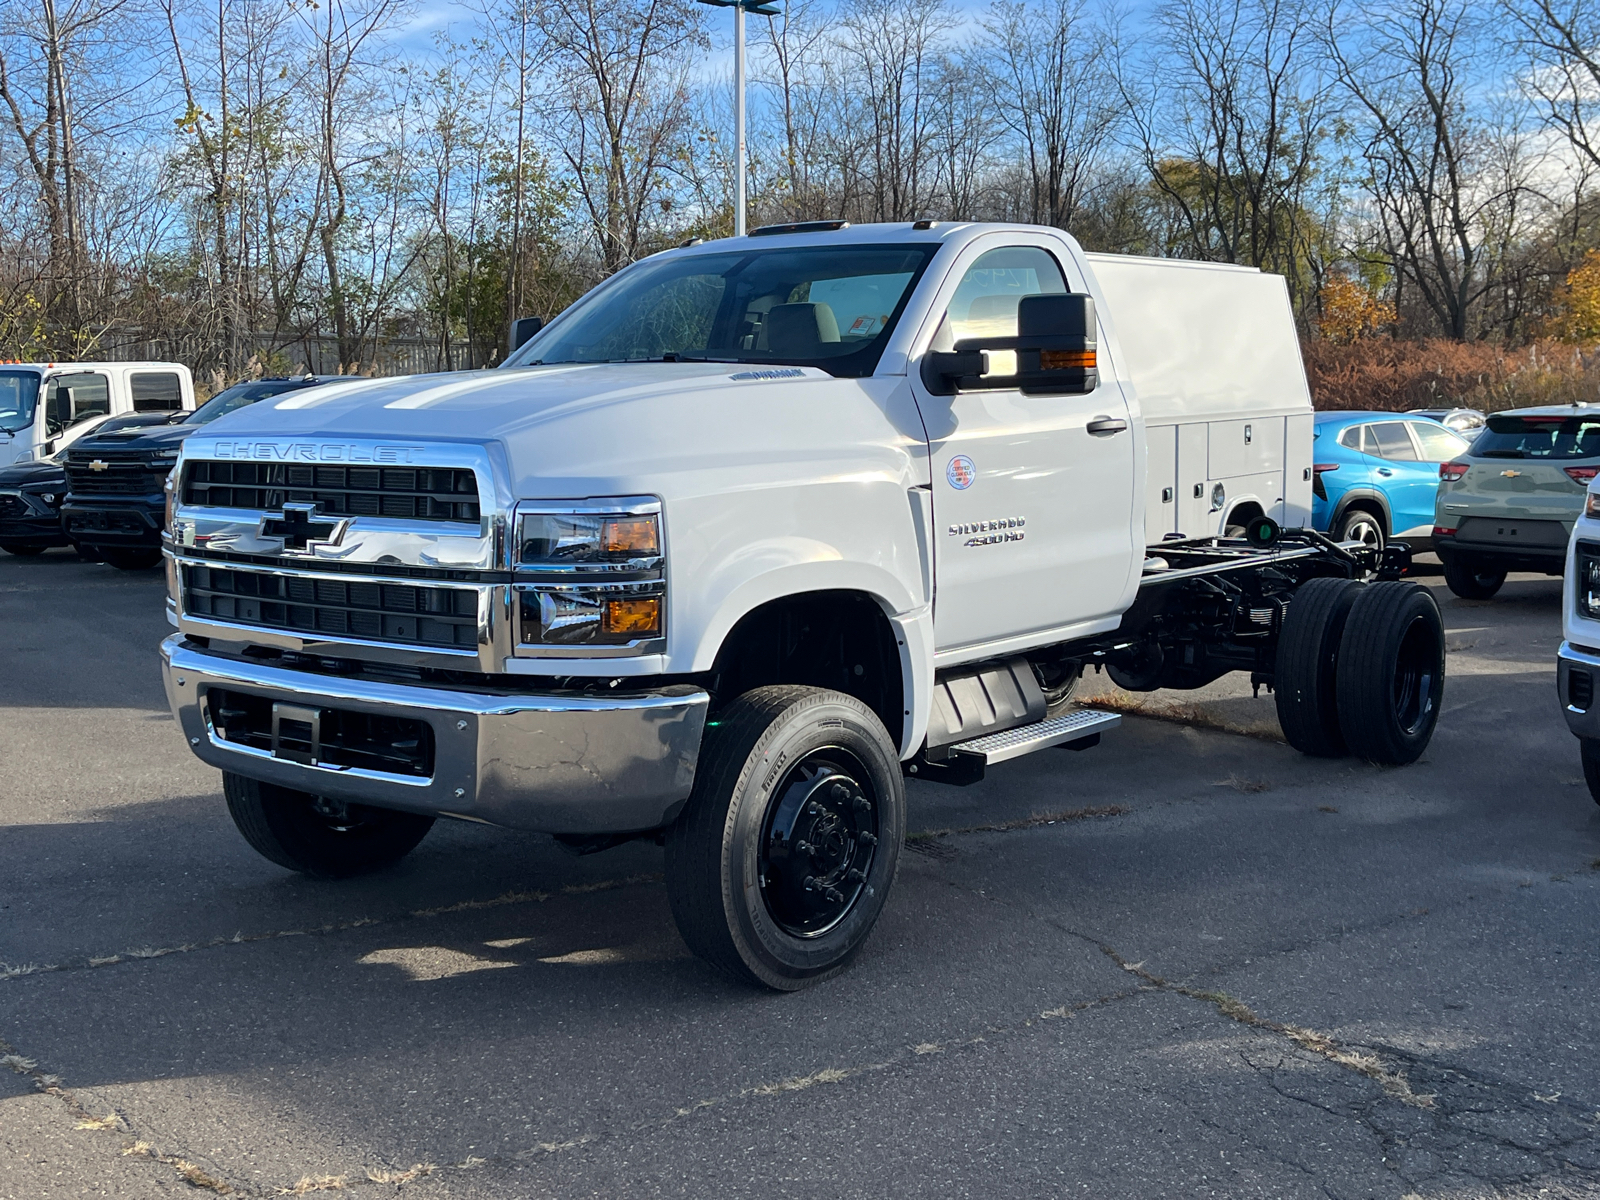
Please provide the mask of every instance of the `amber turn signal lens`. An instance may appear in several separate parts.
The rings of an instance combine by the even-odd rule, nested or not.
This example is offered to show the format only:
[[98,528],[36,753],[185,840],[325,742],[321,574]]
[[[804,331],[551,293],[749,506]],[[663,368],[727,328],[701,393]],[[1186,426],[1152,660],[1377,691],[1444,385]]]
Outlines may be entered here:
[[1590,518],[1595,518],[1600,517],[1600,493],[1590,492],[1586,498],[1585,515]]
[[613,634],[625,634],[637,636],[654,635],[660,631],[660,599],[656,597],[638,599],[614,599],[606,603],[603,632]]
[[1040,368],[1046,370],[1096,369],[1096,350],[1041,350],[1040,355]]
[[607,518],[602,529],[602,551],[608,553],[628,553],[644,555],[654,555],[659,553],[659,540],[656,520],[653,516]]

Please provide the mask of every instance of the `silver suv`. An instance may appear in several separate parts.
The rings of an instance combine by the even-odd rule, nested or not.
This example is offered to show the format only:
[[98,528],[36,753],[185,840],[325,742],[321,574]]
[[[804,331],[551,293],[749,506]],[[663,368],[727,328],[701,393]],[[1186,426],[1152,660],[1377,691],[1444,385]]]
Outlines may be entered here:
[[1476,600],[1493,597],[1511,569],[1562,575],[1568,539],[1582,509],[1588,484],[1600,471],[1600,408],[1578,405],[1524,409],[1493,414],[1464,456],[1440,465],[1440,484],[1436,501],[1434,546],[1444,565],[1447,584],[1456,595]]

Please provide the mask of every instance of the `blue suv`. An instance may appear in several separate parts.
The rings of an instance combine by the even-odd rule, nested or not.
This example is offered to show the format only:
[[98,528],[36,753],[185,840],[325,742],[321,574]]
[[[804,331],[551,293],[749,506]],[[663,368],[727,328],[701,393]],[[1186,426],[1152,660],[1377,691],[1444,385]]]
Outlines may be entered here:
[[1314,414],[1312,527],[1342,541],[1357,541],[1380,547],[1391,537],[1404,537],[1416,550],[1430,547],[1441,464],[1464,454],[1471,443],[1433,419],[1397,413],[1343,411]]

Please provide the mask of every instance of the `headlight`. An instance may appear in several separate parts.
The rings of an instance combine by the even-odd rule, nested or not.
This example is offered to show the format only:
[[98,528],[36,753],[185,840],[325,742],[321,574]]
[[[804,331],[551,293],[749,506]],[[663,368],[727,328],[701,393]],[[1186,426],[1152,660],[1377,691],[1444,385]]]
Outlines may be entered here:
[[647,496],[568,502],[526,502],[518,507],[515,564],[519,647],[530,654],[546,653],[548,648],[592,648],[599,651],[640,653],[664,635],[665,584],[660,502]]
[[1576,591],[1575,602],[1578,616],[1600,620],[1600,544],[1579,542],[1575,557]]

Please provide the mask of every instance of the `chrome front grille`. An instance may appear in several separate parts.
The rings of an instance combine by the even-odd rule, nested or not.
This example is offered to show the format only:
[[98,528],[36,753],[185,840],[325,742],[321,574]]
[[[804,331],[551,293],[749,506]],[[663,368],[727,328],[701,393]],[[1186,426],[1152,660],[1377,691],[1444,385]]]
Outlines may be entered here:
[[355,579],[331,579],[290,573],[190,563],[182,564],[184,614],[201,619],[246,625],[320,638],[354,638],[427,648],[476,649],[478,644],[478,590],[474,588],[407,584]]
[[472,469],[362,466],[338,466],[265,462],[194,461],[184,476],[182,504],[225,509],[281,510],[285,503],[313,503],[318,513],[336,517],[371,516],[432,521],[479,522],[481,513],[477,477]]

